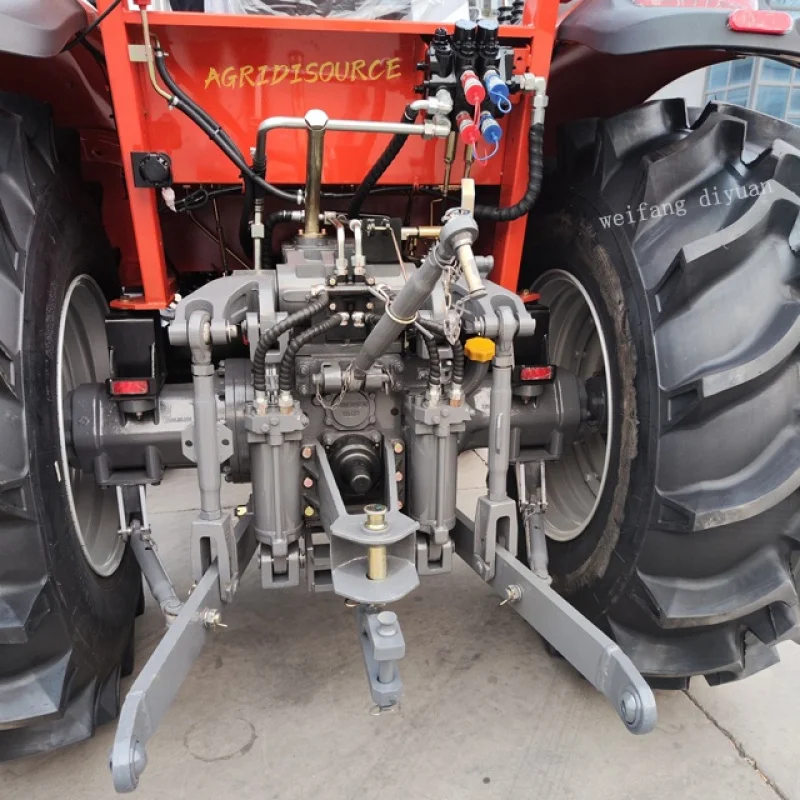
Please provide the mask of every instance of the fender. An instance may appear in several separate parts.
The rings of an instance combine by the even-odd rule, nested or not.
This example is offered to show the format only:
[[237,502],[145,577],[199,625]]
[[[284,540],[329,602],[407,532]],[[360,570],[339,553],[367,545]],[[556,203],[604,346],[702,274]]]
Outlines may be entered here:
[[67,42],[79,31],[86,26],[88,20],[96,14],[92,7],[78,0],[0,0],[0,52],[43,58],[57,55]]
[[[684,49],[723,50],[732,53],[747,53],[800,61],[800,0],[584,0],[566,12],[558,27],[557,41],[585,45],[593,50],[614,55],[629,55],[662,50]],[[736,10],[745,10],[788,13],[793,19],[791,30],[781,35],[733,31],[729,26],[729,19]]]

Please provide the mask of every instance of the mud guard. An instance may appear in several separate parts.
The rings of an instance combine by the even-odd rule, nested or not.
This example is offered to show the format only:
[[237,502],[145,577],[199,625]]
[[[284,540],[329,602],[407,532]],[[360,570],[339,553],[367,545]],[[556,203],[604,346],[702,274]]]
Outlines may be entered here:
[[[584,0],[561,20],[558,30],[558,41],[585,45],[593,50],[614,55],[627,55],[673,49],[717,49],[731,52],[752,53],[775,56],[800,57],[800,0],[706,0],[708,7],[700,7],[703,0],[597,0]],[[770,12],[786,12],[792,16],[794,25],[787,34],[777,35],[732,31],[729,26],[729,18],[738,8]]]
[[42,58],[57,55],[68,41],[87,24],[87,13],[84,6],[77,0],[31,0],[23,4],[16,0],[0,0],[0,52],[5,52]]

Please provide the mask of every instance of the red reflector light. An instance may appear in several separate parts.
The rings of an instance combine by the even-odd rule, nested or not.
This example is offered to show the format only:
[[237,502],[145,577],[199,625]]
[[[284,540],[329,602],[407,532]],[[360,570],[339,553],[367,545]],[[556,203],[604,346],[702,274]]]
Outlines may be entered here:
[[787,34],[793,28],[793,20],[790,14],[780,11],[750,10],[740,9],[731,13],[728,20],[728,24],[731,30],[738,32],[748,32],[777,35]]
[[553,366],[529,366],[520,368],[520,381],[540,381],[553,379]]
[[149,389],[149,382],[146,380],[111,380],[110,385],[111,395],[144,395],[148,393]]

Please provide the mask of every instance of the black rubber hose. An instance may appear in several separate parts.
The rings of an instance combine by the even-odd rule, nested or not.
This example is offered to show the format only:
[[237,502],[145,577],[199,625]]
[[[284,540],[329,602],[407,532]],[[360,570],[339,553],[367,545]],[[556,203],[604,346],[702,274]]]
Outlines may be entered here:
[[[274,232],[278,224],[292,221],[292,212],[285,210],[269,213],[264,219],[264,235],[262,245],[262,265],[267,268],[276,268],[275,256],[272,245]],[[251,216],[248,210],[247,191],[239,229],[240,244],[247,255],[251,258],[253,257],[253,240],[250,229]]]
[[529,133],[529,176],[527,189],[523,197],[515,204],[506,208],[481,205],[476,206],[474,212],[475,219],[499,222],[507,222],[515,220],[525,215],[530,211],[538,197],[541,187],[543,175],[543,135],[544,127],[540,122],[531,126]]
[[[459,385],[463,384],[465,369],[465,357],[463,344],[458,340],[454,343],[448,342],[451,346],[453,352],[452,379],[453,383]],[[425,319],[419,321],[419,324],[427,330],[436,335],[446,339],[443,326],[442,324],[434,321]]]
[[[385,149],[355,191],[347,212],[347,216],[352,219],[357,218],[360,213],[362,205],[379,180],[397,156],[408,138],[408,134],[395,134]],[[412,109],[409,104],[404,112],[400,122],[404,124],[413,124],[416,120],[418,112]]]
[[264,238],[262,248],[262,258],[264,267],[275,268],[276,264],[275,255],[273,248],[273,237],[275,229],[278,224],[284,223],[292,221],[292,212],[283,210],[271,213],[265,218],[264,225]]
[[303,346],[332,328],[339,326],[342,321],[342,314],[334,313],[323,321],[300,333],[290,341],[285,351],[280,364],[279,379],[279,391],[284,392],[291,392],[295,384],[295,362],[297,354]]
[[173,95],[172,105],[183,113],[201,129],[239,170],[245,182],[251,181],[259,188],[289,202],[296,202],[297,196],[279,189],[268,183],[248,165],[239,149],[230,137],[215,120],[176,85],[166,66],[163,51],[155,50],[155,65],[162,80]]
[[491,361],[479,362],[471,361],[462,387],[464,397],[469,397],[478,389],[488,374]]
[[429,362],[429,373],[428,380],[429,386],[441,386],[441,359],[434,334],[429,337],[422,334],[421,337],[425,345],[428,354]]
[[260,338],[254,354],[252,370],[252,381],[254,390],[266,392],[266,356],[269,350],[283,333],[310,319],[325,308],[328,302],[328,294],[324,290],[317,299],[302,309],[288,316],[268,329]]

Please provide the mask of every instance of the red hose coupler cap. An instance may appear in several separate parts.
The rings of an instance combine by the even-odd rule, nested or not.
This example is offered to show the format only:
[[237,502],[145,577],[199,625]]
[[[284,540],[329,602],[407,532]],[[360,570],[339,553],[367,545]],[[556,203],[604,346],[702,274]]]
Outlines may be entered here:
[[476,144],[480,136],[480,130],[469,113],[462,111],[457,115],[456,120],[460,137],[465,144],[472,145]]
[[463,91],[467,100],[471,105],[475,106],[483,102],[486,96],[486,92],[482,83],[474,71],[470,70],[465,70],[462,74],[460,79]]

